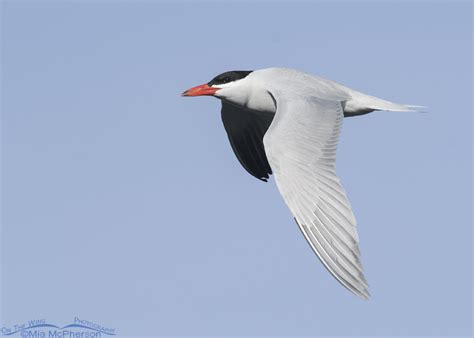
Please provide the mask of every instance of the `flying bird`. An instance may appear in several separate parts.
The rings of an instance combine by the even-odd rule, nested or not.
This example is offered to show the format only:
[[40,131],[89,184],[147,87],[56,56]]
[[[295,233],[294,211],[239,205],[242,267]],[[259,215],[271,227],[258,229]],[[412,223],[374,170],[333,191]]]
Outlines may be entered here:
[[305,238],[328,271],[345,287],[355,294],[365,299],[370,297],[360,258],[356,220],[345,192],[336,173],[336,150],[343,118],[362,115],[375,111],[416,111],[421,107],[394,103],[361,93],[332,81],[296,70],[284,68],[269,68],[252,71],[228,71],[213,78],[210,82],[186,90],[182,96],[214,96],[222,101],[221,117],[232,148],[241,165],[252,175],[260,180],[265,181],[273,174],[279,190]]

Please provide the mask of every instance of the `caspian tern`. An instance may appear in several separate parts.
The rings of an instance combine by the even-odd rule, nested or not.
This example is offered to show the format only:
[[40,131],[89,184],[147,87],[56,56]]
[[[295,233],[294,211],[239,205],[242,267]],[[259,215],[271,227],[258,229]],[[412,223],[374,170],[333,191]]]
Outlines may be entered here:
[[355,294],[365,299],[369,298],[368,284],[364,276],[360,258],[356,221],[346,194],[335,171],[336,149],[341,128],[343,117],[362,115],[378,110],[399,111],[416,111],[420,107],[394,103],[361,93],[332,81],[291,69],[281,68],[270,68],[254,71],[231,71],[220,74],[207,83],[185,91],[182,96],[213,96],[222,100],[221,117],[233,150],[242,166],[252,175],[265,182],[272,172],[280,192],[308,243],[330,273],[344,286]]

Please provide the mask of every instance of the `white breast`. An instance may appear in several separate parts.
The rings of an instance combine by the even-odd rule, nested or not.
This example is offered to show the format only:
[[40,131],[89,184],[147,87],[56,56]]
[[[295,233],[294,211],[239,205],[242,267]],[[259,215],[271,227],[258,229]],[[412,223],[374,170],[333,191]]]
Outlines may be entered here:
[[246,104],[246,108],[253,109],[251,110],[266,112],[275,113],[276,109],[276,106],[272,96],[269,92],[265,90],[260,87],[260,88],[253,90],[249,96]]

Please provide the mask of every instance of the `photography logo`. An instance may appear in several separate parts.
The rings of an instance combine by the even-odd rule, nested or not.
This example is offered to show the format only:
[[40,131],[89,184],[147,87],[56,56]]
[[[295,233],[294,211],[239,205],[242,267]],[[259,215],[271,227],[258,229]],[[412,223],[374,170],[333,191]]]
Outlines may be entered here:
[[64,326],[60,326],[53,324],[45,319],[37,319],[14,325],[9,327],[5,326],[1,328],[1,332],[2,336],[20,337],[27,338],[96,338],[109,336],[113,336],[117,334],[115,328],[106,327],[97,323],[75,317],[72,323]]

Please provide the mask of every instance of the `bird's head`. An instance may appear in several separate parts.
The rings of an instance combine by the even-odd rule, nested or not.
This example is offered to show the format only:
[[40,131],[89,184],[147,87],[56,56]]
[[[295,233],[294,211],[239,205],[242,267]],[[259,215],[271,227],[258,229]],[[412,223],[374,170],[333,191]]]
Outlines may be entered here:
[[224,99],[238,103],[245,93],[245,87],[243,80],[253,71],[229,71],[216,76],[209,82],[189,89],[182,93],[182,96],[190,97],[195,96],[214,96],[218,98]]

